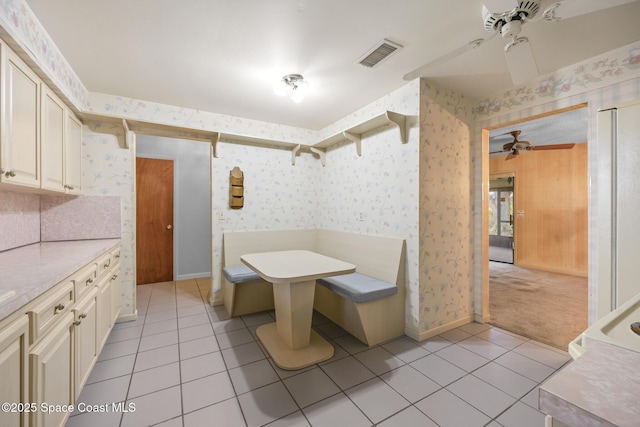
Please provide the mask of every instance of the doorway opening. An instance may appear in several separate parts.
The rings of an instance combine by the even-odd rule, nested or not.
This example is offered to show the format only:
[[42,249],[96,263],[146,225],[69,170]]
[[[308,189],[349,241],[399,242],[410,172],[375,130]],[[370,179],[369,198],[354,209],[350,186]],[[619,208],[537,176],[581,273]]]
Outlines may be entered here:
[[[148,200],[149,208],[141,212],[136,211],[136,268],[137,284],[154,283],[205,278],[211,278],[212,253],[211,222],[211,144],[200,140],[180,139],[175,137],[137,134],[135,147],[137,162],[143,161],[173,166],[172,175],[162,187],[166,190],[157,192],[162,175],[153,169],[149,178],[150,184],[149,188],[136,186],[136,205],[139,210],[141,201]],[[164,270],[163,276],[157,275],[142,279],[138,277],[143,270]],[[144,223],[148,225],[155,232],[150,239],[145,240]],[[151,253],[149,260],[138,259],[144,251]],[[161,218],[155,218],[159,211],[169,211]],[[163,194],[173,192],[173,197],[169,201]],[[140,181],[140,177],[136,176],[136,182]]]
[[506,176],[496,175],[491,175],[488,200],[489,206],[488,216],[489,226],[489,260],[492,261],[514,264],[514,240],[515,226],[514,215],[514,186],[515,177],[513,173]]
[[[506,330],[566,350],[569,342],[576,337],[587,327],[588,309],[587,211],[588,205],[587,140],[588,125],[586,103],[574,107],[494,127],[483,132],[483,145],[488,158],[484,165],[486,175],[483,238],[485,246],[483,253],[483,306],[486,310],[485,321]],[[495,248],[506,247],[504,252],[512,259],[497,259]]]

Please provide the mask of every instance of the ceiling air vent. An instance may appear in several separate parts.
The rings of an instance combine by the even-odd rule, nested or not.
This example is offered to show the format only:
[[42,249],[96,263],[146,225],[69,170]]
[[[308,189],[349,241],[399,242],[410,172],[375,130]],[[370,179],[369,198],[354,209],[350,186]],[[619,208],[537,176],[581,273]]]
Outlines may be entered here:
[[397,50],[403,47],[386,39],[384,39],[378,43],[366,53],[358,60],[358,63],[366,67],[373,67],[389,56]]

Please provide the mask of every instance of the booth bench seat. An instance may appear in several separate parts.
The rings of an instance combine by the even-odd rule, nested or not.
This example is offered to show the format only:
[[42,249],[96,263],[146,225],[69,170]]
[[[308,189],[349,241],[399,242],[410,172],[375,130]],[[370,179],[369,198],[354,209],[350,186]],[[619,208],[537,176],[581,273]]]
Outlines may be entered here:
[[239,260],[241,255],[250,253],[287,250],[309,250],[354,264],[357,271],[353,273],[317,280],[313,308],[366,344],[372,346],[404,334],[405,314],[405,246],[403,239],[317,229],[307,230],[288,230],[223,233],[223,271],[222,284],[225,308],[231,316],[236,316],[274,309],[273,290],[272,284],[261,279],[259,275]]

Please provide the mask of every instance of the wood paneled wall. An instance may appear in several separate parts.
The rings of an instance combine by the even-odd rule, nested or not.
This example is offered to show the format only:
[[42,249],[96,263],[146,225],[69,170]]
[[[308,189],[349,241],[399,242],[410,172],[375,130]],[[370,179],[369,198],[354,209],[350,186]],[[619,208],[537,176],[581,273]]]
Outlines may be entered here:
[[[571,150],[551,150],[526,152],[510,160],[503,156],[490,158],[490,174],[513,172],[515,176],[515,264],[523,267],[583,276],[587,276],[588,248],[587,213],[588,203],[587,143],[575,145]],[[518,211],[523,211],[523,216],[519,218]]]

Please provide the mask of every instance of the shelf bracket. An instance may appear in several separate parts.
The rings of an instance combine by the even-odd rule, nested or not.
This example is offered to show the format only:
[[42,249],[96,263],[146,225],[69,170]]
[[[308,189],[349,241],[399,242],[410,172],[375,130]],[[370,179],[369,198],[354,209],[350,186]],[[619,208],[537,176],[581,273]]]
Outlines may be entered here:
[[211,141],[212,151],[213,158],[218,158],[218,144],[220,140],[220,133],[216,133],[215,137],[213,137]]
[[405,145],[408,141],[408,123],[407,116],[397,113],[388,110],[385,114],[387,119],[391,122],[395,124],[399,129],[401,142]]
[[129,125],[126,119],[122,119],[122,125],[124,129],[125,133],[124,140],[124,144],[126,149],[128,149],[132,146],[133,133],[130,129]]
[[300,150],[301,148],[301,144],[299,144],[293,148],[292,151],[292,165],[295,165],[296,158],[297,154]]
[[318,149],[313,147],[309,147],[310,151],[313,153],[318,155],[320,159],[322,165],[325,166],[326,164],[326,151],[324,150]]
[[361,135],[346,131],[343,131],[343,136],[347,139],[355,143],[356,147],[357,155],[359,156],[363,155],[361,153]]

